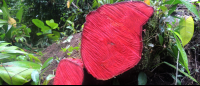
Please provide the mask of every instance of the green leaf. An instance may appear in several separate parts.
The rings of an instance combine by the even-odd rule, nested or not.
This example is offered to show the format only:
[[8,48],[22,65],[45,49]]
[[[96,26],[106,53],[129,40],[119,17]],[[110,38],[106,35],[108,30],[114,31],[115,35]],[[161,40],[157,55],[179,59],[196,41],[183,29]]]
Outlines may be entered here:
[[31,62],[27,61],[13,61],[11,62],[3,63],[3,65],[8,65],[14,67],[21,67],[26,68],[35,69],[39,70],[41,67],[41,65]]
[[32,58],[33,59],[36,61],[34,62],[39,64],[42,65],[40,60],[32,54],[28,54],[29,57],[32,62]]
[[43,33],[44,34],[51,34],[52,32],[51,28],[47,27],[49,26],[45,26],[41,28],[41,30]]
[[138,76],[138,85],[146,85],[147,81],[147,77],[145,73],[144,72],[140,72]]
[[0,19],[0,23],[7,23],[7,20]]
[[169,0],[163,3],[164,4],[168,4],[173,5],[177,4],[181,4],[183,3],[179,0]]
[[[31,74],[34,69],[30,69],[21,67],[6,67],[4,68],[5,67],[0,67],[0,72],[1,70],[0,75],[0,76],[4,81],[10,85],[22,85],[26,83],[31,80]],[[6,68],[6,70],[4,69]]]
[[194,31],[194,21],[192,17],[190,15],[190,17],[185,20],[186,19],[183,19],[181,20],[179,25],[183,28],[180,29],[180,34],[182,39],[182,43],[183,47],[187,44],[188,44],[191,39],[192,39]]
[[4,54],[0,53],[0,60],[3,59],[11,57],[11,55],[9,54]]
[[37,36],[39,36],[43,34],[44,33],[39,32],[38,34],[37,32]]
[[182,3],[183,4],[192,12],[196,15],[198,19],[200,19],[199,14],[195,6],[187,1],[185,0],[180,0]]
[[185,66],[184,67],[188,72],[189,75],[190,73],[188,66],[188,62],[187,55],[185,51],[181,45],[180,41],[174,33],[175,40],[176,38],[176,43],[179,51],[180,51],[182,58],[179,59],[182,59],[184,65],[181,66]]
[[43,85],[47,85],[51,79],[52,80],[55,76],[56,75],[49,74],[46,78],[46,79],[43,83]]
[[[199,82],[191,76],[183,71],[179,69],[177,70],[180,72],[191,79],[192,80],[199,84]],[[159,64],[161,64],[164,63],[173,68],[175,69],[177,68],[173,65],[167,62],[163,62]]]
[[35,70],[31,73],[31,77],[34,83],[34,85],[38,85],[39,83],[39,79],[40,81],[39,76],[39,72],[36,70]]
[[44,63],[42,67],[42,69],[46,68],[53,60],[53,57],[51,57],[47,59]]
[[[181,82],[178,78],[177,81],[177,85],[181,85]],[[176,80],[176,77],[175,76],[171,74],[171,75],[174,80]]]
[[179,33],[178,33],[174,31],[174,35],[175,33],[177,37],[178,36],[182,43],[182,38]]
[[52,29],[56,29],[58,26],[58,24],[53,22],[55,21],[52,19],[50,20],[46,20],[46,24],[52,28]]
[[56,31],[53,31],[54,36],[57,38],[57,41],[60,37],[60,33]]
[[172,14],[177,7],[178,4],[174,5],[170,8],[168,12],[168,16]]
[[43,22],[41,20],[37,19],[32,19],[32,21],[37,27],[42,28],[45,26]]
[[21,21],[23,12],[23,8],[22,6],[18,12],[17,12],[16,16],[19,20],[20,23]]

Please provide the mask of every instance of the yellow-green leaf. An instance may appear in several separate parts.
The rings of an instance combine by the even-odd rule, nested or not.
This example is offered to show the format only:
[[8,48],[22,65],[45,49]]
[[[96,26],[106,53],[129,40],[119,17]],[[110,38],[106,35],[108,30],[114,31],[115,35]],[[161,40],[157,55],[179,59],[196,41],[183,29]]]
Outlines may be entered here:
[[191,16],[186,19],[182,19],[182,21],[180,21],[180,27],[181,25],[180,34],[182,39],[182,43],[183,47],[188,43],[189,43],[189,42],[191,39],[193,35],[194,31],[194,21],[192,17]]

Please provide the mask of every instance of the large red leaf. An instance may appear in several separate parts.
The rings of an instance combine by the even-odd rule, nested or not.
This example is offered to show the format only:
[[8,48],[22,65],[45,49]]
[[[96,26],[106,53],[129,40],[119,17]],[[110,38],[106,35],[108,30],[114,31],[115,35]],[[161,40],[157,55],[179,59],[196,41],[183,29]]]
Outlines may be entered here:
[[81,85],[83,81],[84,76],[83,67],[82,61],[80,59],[66,58],[68,59],[63,59],[60,61],[56,70],[56,74],[54,80],[54,85]]
[[81,54],[85,67],[89,73],[93,75],[96,78],[102,80],[106,80],[123,73],[124,72],[134,67],[140,61],[143,47],[142,38],[142,27],[152,15],[154,11],[152,7],[148,6],[143,2],[137,1],[133,2],[121,2],[113,4],[107,4],[100,7],[96,10],[89,13],[86,17],[86,23],[84,24],[84,28],[82,34],[81,50]]

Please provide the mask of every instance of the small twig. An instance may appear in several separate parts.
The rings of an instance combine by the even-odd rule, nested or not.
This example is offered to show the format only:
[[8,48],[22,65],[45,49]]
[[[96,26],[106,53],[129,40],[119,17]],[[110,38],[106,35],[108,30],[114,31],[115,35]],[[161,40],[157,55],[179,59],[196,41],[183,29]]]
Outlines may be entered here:
[[175,85],[177,85],[177,81],[178,71],[178,67],[179,55],[179,50],[178,52],[177,61],[176,74]]
[[11,80],[11,85],[13,85],[12,78],[3,64],[1,63],[4,68],[8,74]]
[[72,4],[77,10],[78,8],[81,13],[83,11],[77,7],[79,6],[76,6],[72,1]]

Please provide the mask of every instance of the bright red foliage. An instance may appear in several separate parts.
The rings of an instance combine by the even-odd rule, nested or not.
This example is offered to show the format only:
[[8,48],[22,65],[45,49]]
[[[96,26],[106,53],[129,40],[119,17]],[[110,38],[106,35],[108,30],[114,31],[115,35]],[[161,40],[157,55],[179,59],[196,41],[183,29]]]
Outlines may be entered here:
[[54,80],[54,85],[81,85],[83,81],[84,75],[83,68],[83,64],[81,60],[80,59],[66,58],[68,59],[63,59],[60,61],[56,70],[56,74]]
[[89,73],[93,75],[96,78],[102,80],[107,80],[124,72],[134,67],[140,61],[143,47],[142,38],[142,27],[152,15],[154,11],[153,7],[148,6],[144,3],[142,2],[136,1],[134,2],[121,2],[113,4],[107,4],[100,7],[95,11],[91,12],[87,15],[82,34],[81,49],[81,54],[85,67]]

